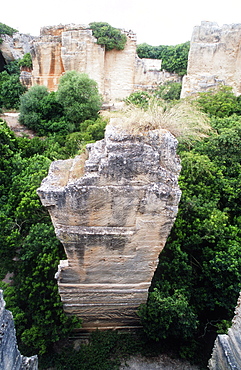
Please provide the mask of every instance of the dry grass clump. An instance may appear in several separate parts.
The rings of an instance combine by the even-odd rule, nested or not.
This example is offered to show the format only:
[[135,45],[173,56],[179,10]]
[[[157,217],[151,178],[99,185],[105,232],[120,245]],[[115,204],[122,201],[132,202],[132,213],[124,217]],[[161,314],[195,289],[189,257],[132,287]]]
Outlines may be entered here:
[[133,105],[124,106],[124,109],[113,116],[121,118],[121,128],[134,135],[147,131],[157,129],[165,129],[171,132],[176,138],[185,140],[194,139],[199,139],[206,136],[211,130],[208,117],[207,115],[199,110],[195,102],[185,99],[183,99],[174,104],[163,102],[156,99],[151,100],[147,109],[139,108]]

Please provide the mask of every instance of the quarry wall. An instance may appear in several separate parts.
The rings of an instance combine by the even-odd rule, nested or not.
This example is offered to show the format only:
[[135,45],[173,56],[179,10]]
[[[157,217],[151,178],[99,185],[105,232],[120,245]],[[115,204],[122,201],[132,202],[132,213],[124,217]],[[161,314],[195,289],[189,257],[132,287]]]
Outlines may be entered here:
[[241,94],[241,24],[237,24],[223,25],[221,28],[217,23],[211,22],[201,22],[201,25],[194,27],[191,40],[189,53],[187,75],[183,78],[181,98],[201,92],[205,92],[211,89],[216,88],[220,85],[232,86],[234,92],[237,96]]
[[97,39],[92,35],[92,31],[88,25],[80,25],[71,24],[65,25],[42,27],[39,38],[15,33],[13,37],[8,36],[4,36],[4,41],[0,48],[1,55],[6,62],[17,59],[22,58],[25,53],[30,52],[33,60],[33,71],[23,69],[21,75],[21,82],[28,87],[30,87],[35,84],[45,85],[50,91],[56,91],[58,87],[59,79],[64,72],[71,70],[75,70],[81,73],[86,73],[97,82],[99,90],[103,97],[105,102],[117,101],[125,98],[135,91],[140,90],[149,90],[168,81],[176,81],[180,82],[180,76],[161,70],[161,60],[141,59],[137,56],[136,49],[136,36],[132,31],[128,31],[121,30],[127,35],[127,42],[124,50],[116,50],[106,51],[104,47],[97,44]]

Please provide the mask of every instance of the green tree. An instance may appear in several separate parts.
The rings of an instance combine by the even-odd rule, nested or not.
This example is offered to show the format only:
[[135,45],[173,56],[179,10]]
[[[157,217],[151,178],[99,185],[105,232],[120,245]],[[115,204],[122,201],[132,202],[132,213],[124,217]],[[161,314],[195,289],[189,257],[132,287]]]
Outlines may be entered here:
[[199,98],[197,99],[203,111],[207,113],[211,116],[223,118],[231,115],[235,113],[240,114],[241,110],[240,99],[236,97],[232,91],[232,87],[228,86],[220,86],[219,90],[215,90],[199,94]]
[[[181,355],[201,360],[205,361],[209,358],[215,333],[223,323],[231,320],[241,286],[241,272],[240,257],[241,247],[240,218],[241,210],[240,203],[241,189],[240,185],[241,175],[240,149],[241,145],[241,117],[234,116],[224,118],[212,119],[213,130],[208,137],[192,143],[187,146],[183,143],[178,147],[182,162],[182,169],[179,181],[182,192],[182,196],[176,221],[166,245],[159,258],[159,265],[153,280],[152,291],[165,302],[169,300],[175,291],[182,291],[191,313],[195,314],[197,327],[188,327],[188,319],[186,328],[190,336],[188,347],[180,331],[176,338],[175,346]],[[171,314],[165,310],[156,297],[150,293],[147,305],[140,311],[147,335],[159,340],[164,326]],[[166,331],[166,342],[173,346],[172,337],[172,327]],[[173,319],[181,322],[185,316],[179,317]],[[209,347],[204,343],[210,343]]]
[[18,61],[18,65],[21,67],[26,67],[30,69],[32,69],[32,58],[30,53],[25,53],[27,54],[24,54],[23,58]]
[[182,88],[182,84],[177,82],[168,82],[161,85],[154,91],[154,95],[160,98],[168,101],[175,100],[179,100],[180,98],[181,90]]
[[77,130],[80,123],[88,119],[94,119],[98,118],[98,113],[100,109],[102,104],[102,100],[100,95],[98,91],[97,84],[94,80],[90,79],[87,74],[81,74],[75,71],[68,71],[61,77],[57,93],[57,101],[63,106],[64,114],[65,118],[70,122],[74,123]]
[[162,69],[172,73],[176,73],[182,76],[187,72],[188,55],[190,47],[190,42],[185,42],[187,43],[180,44],[173,46],[164,45],[156,46],[152,46],[144,43],[137,46],[137,53],[140,58],[144,58],[161,59],[162,61]]
[[92,30],[93,36],[97,38],[97,43],[101,45],[104,45],[106,50],[108,51],[114,49],[119,50],[123,50],[125,46],[127,39],[126,35],[122,33],[119,29],[113,27],[107,23],[103,22],[93,22],[89,25]]
[[21,96],[20,101],[20,106],[19,111],[20,109],[19,121],[22,125],[23,124],[29,128],[37,131],[42,119],[41,104],[40,104],[44,97],[46,97],[48,94],[47,88],[44,86],[36,85],[32,87],[25,93],[25,94]]
[[[11,36],[15,33],[18,32],[17,30],[11,27],[6,25],[7,24],[0,23],[0,35],[6,35],[4,34]],[[0,45],[3,41],[2,38],[0,38]]]
[[7,78],[7,80],[2,83],[0,92],[1,96],[1,100],[2,106],[6,109],[18,109],[20,102],[20,98],[22,95],[27,89],[26,87],[22,85],[19,79],[18,75],[12,75]]

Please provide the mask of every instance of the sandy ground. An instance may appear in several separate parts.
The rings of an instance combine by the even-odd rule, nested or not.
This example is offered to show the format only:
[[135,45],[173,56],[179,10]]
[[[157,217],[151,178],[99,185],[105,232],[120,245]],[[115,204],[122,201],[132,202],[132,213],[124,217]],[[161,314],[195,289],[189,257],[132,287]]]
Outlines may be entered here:
[[18,122],[18,119],[19,113],[3,113],[5,114],[1,114],[0,117],[1,118],[6,121],[9,127],[14,131],[17,136],[27,136],[31,138],[34,137],[33,131],[26,129],[26,127],[22,125]]

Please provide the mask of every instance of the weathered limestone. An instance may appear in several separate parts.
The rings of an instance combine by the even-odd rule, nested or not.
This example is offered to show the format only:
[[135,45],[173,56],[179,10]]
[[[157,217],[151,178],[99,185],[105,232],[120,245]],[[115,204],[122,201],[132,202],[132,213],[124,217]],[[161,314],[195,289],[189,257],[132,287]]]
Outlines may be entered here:
[[86,73],[97,82],[99,90],[106,102],[120,100],[127,97],[131,93],[139,89],[151,89],[159,84],[169,80],[180,81],[180,78],[175,74],[169,74],[161,70],[161,61],[144,59],[137,58],[136,49],[136,36],[131,31],[127,32],[123,30],[127,37],[127,42],[124,50],[116,50],[106,51],[105,48],[97,44],[97,39],[92,35],[92,31],[89,26],[69,24],[50,27],[45,27],[41,29],[41,36],[32,42],[31,51],[33,61],[32,84],[41,84],[46,86],[51,90],[57,90],[58,82],[61,75],[65,72],[71,70],[75,70],[82,73]]
[[183,80],[181,97],[183,97],[200,92],[204,92],[220,85],[225,85],[232,86],[235,94],[240,96],[241,92],[240,78],[241,80],[241,51],[240,47],[241,37],[241,24],[224,25],[220,28],[217,23],[207,22],[201,22],[201,26],[194,27],[190,47],[187,75]]
[[235,312],[235,315],[232,322],[232,327],[228,330],[228,334],[218,335],[214,345],[212,356],[208,364],[208,368],[211,370],[237,370],[241,369],[241,292],[240,294]]
[[91,329],[98,327],[128,327],[140,325],[136,312],[138,306],[146,301],[148,291],[157,263],[158,257],[165,244],[168,235],[174,222],[180,197],[180,191],[177,180],[180,169],[179,159],[176,155],[177,140],[166,130],[155,130],[132,135],[119,121],[113,121],[107,126],[105,139],[88,146],[88,157],[85,161],[82,155],[68,160],[52,162],[48,176],[44,179],[38,192],[44,206],[48,208],[57,236],[63,244],[68,260],[61,261],[57,275],[59,290],[67,314],[75,314],[83,318],[83,327]]
[[16,339],[16,335],[15,331],[13,318],[11,312],[5,309],[5,303],[3,299],[3,294],[1,289],[0,292],[0,352],[0,370],[38,370],[38,361],[37,356],[33,356],[29,358],[22,356],[19,351],[17,346]]
[[17,33],[16,32],[13,36],[13,37],[6,35],[0,35],[3,40],[3,41],[0,45],[0,50],[6,62],[10,62],[15,60],[20,59],[24,56],[23,55],[30,52],[30,44],[34,37],[29,35]]

